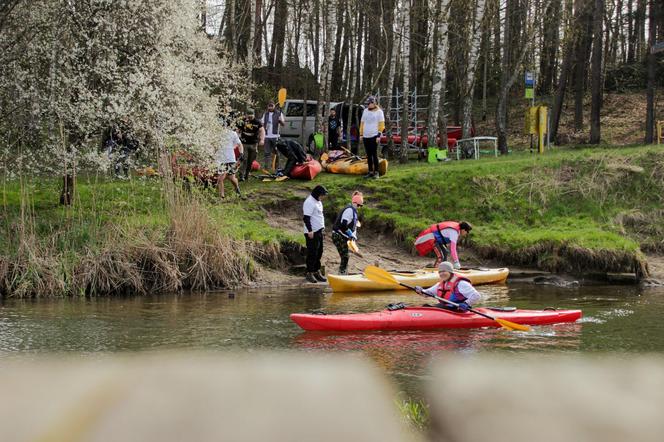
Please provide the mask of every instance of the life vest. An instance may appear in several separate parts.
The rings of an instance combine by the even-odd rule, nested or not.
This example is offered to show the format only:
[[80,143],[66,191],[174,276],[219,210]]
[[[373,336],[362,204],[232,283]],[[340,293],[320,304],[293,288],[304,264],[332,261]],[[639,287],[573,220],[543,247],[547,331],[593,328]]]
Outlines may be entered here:
[[436,241],[436,237],[435,233],[438,233],[441,238],[442,236],[442,230],[446,228],[452,228],[460,233],[459,223],[454,221],[445,221],[440,223],[434,224],[421,232],[417,237],[414,244],[420,256],[425,256],[432,251]]
[[346,210],[346,209],[350,208],[353,213],[353,217],[351,222],[348,226],[348,230],[349,229],[354,232],[356,228],[358,217],[357,209],[351,204],[349,204],[340,211],[333,225],[333,231],[339,232],[345,234],[345,232],[341,232],[341,222],[343,214]]
[[465,281],[470,283],[470,280],[454,273],[451,279],[440,284],[437,290],[437,296],[456,303],[464,302],[467,298],[458,291],[458,285],[461,281]]

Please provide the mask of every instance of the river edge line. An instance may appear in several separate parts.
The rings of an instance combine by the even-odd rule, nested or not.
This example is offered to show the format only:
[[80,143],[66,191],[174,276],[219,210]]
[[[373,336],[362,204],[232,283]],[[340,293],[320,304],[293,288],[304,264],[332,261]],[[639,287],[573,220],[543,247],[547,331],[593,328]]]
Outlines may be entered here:
[[633,273],[639,280],[650,275],[646,253],[661,255],[664,250],[662,219],[664,202],[664,150],[658,147],[633,147],[555,150],[544,155],[514,154],[506,157],[433,164],[420,162],[403,165],[391,164],[387,175],[378,180],[322,173],[313,183],[295,181],[264,183],[256,179],[242,185],[248,201],[232,198],[221,201],[214,190],[147,177],[117,180],[91,175],[79,175],[73,208],[58,205],[59,181],[51,180],[6,181],[3,190],[3,251],[0,260],[0,292],[5,297],[96,296],[226,288],[254,285],[262,267],[285,273],[304,242],[297,225],[284,229],[269,224],[272,213],[297,212],[309,190],[316,184],[324,184],[331,193],[325,203],[328,225],[356,188],[365,192],[366,206],[360,211],[365,230],[390,236],[400,253],[412,252],[412,239],[426,226],[445,219],[467,219],[476,226],[465,247],[484,260],[559,273]]

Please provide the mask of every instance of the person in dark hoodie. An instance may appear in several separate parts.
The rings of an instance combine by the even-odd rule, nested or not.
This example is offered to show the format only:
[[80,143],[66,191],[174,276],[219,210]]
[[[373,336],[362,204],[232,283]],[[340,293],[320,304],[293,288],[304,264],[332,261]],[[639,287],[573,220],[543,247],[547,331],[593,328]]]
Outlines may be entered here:
[[[276,144],[277,150],[288,160],[281,174],[290,177],[291,170],[298,164],[303,164],[306,160],[306,155],[302,146],[294,140],[286,139],[279,139]],[[280,176],[280,173],[276,174]]]
[[323,186],[317,185],[303,203],[303,210],[304,232],[307,250],[306,265],[306,280],[313,283],[328,281],[321,272],[321,259],[323,252],[323,236],[325,225],[322,200],[321,202],[322,197],[328,194],[327,189]]

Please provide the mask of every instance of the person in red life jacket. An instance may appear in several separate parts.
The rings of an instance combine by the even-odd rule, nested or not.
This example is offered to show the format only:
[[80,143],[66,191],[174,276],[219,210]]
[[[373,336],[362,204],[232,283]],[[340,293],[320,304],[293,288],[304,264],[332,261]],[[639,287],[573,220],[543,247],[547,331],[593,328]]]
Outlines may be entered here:
[[444,302],[439,302],[435,307],[456,311],[468,311],[475,304],[481,300],[481,295],[472,285],[468,279],[454,273],[454,268],[451,262],[444,261],[438,267],[440,281],[433,286],[427,289],[417,286],[415,289],[418,294],[425,296],[436,296],[458,304],[458,308]]
[[349,253],[348,240],[357,240],[358,214],[357,209],[363,206],[364,202],[362,193],[356,190],[352,195],[351,204],[347,205],[338,215],[333,225],[332,239],[338,251],[340,258],[339,274],[343,275],[347,274],[347,268],[349,260]]
[[457,246],[460,237],[466,236],[472,229],[471,223],[466,222],[444,221],[433,225],[421,232],[415,240],[415,246],[420,256],[424,256],[433,250],[437,256],[433,267],[437,267],[441,262],[447,261],[449,254],[453,260],[455,269],[460,269],[461,265],[458,257]]

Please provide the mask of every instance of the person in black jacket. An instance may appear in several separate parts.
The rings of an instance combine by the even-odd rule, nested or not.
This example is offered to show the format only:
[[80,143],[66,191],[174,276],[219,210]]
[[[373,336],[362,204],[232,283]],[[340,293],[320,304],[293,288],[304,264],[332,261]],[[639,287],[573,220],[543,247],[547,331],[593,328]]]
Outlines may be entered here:
[[306,155],[302,146],[294,140],[286,139],[279,139],[276,144],[278,151],[287,158],[286,166],[280,174],[290,177],[290,174],[295,165],[303,163],[306,161]]
[[352,193],[351,203],[342,209],[339,213],[333,225],[332,240],[339,252],[340,258],[339,274],[343,275],[347,274],[347,268],[349,260],[349,252],[348,241],[357,241],[357,228],[359,224],[358,217],[358,209],[364,205],[363,195],[359,190]]

